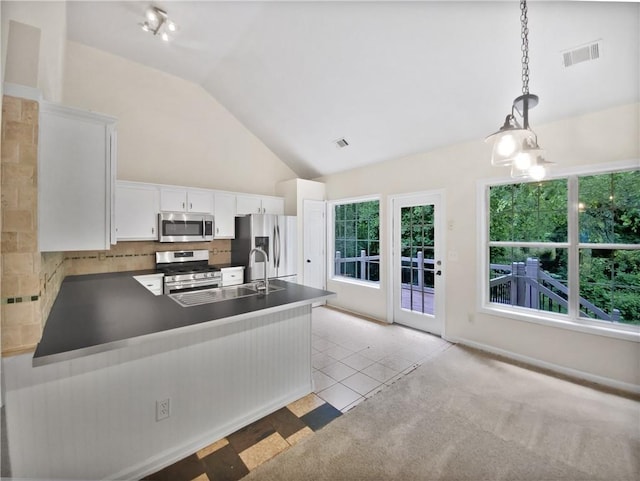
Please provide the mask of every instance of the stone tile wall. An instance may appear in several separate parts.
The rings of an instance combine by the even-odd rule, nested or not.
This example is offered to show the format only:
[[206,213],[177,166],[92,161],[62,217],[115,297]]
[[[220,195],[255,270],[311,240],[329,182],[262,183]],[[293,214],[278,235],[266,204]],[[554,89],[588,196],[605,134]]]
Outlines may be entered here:
[[36,101],[4,96],[2,106],[1,155],[0,159],[2,184],[1,189],[2,219],[1,245],[2,253],[1,312],[0,330],[2,353],[20,352],[33,349],[40,338],[42,329],[41,298],[41,256],[37,248],[37,154],[38,132],[38,105]]

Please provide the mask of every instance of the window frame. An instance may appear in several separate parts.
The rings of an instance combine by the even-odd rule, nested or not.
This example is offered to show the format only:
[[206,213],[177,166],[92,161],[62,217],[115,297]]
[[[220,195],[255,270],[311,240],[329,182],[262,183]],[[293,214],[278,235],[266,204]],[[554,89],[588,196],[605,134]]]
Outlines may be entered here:
[[[331,246],[330,255],[327,256],[327,271],[329,274],[329,280],[348,284],[352,284],[375,289],[380,289],[381,280],[372,281],[343,276],[335,274],[335,207],[339,205],[352,204],[374,201],[378,201],[378,212],[379,222],[382,218],[382,204],[380,195],[368,195],[359,197],[340,199],[328,201],[327,218],[328,229],[327,230],[327,245]],[[382,225],[380,221],[380,230],[378,240],[381,252],[380,255],[382,261]],[[382,279],[382,262],[380,262],[380,279]]]
[[[602,321],[580,317],[578,308],[579,298],[579,250],[593,245],[615,249],[639,249],[637,244],[592,244],[579,242],[578,177],[636,170],[640,168],[640,160],[633,159],[623,161],[572,168],[558,169],[544,180],[567,179],[568,193],[567,206],[568,242],[534,242],[490,241],[489,233],[490,203],[489,191],[491,186],[526,183],[513,178],[483,179],[477,182],[478,255],[477,284],[479,292],[477,299],[477,311],[481,313],[549,326],[631,341],[640,342],[640,326],[623,324],[607,324],[607,321]],[[569,294],[567,315],[489,302],[489,248],[496,247],[555,247],[567,249],[568,261],[568,279]]]

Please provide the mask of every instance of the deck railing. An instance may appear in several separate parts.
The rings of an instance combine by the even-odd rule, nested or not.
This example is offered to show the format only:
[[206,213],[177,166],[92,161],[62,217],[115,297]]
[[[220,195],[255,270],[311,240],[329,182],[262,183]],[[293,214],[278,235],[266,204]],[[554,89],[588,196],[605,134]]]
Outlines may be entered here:
[[[552,312],[568,312],[568,288],[564,283],[553,277],[541,268],[538,258],[527,258],[526,262],[515,262],[509,265],[495,264],[490,264],[490,270],[497,276],[490,280],[490,301],[499,303],[536,309]],[[586,299],[579,297],[580,314],[587,317],[616,322],[620,320],[620,311],[615,309],[609,314]]]
[[[341,257],[341,251],[336,251],[334,259],[334,273],[337,275],[365,280],[371,280],[372,266],[377,266],[379,270],[380,255],[367,255],[365,250],[360,250],[360,256],[354,257]],[[353,272],[348,272],[350,271],[349,267],[353,267]]]
[[[342,257],[340,250],[335,252],[334,263],[334,273],[338,275],[365,280],[370,278],[372,267],[379,269],[380,255],[367,255],[366,250],[360,250],[360,256],[354,257]],[[434,259],[425,259],[423,252],[418,252],[416,257],[401,257],[402,267],[402,281],[403,287],[413,286],[426,291],[433,290],[428,281],[425,287],[425,273],[434,273]],[[417,271],[417,275],[413,274]],[[349,272],[351,266],[351,272]]]

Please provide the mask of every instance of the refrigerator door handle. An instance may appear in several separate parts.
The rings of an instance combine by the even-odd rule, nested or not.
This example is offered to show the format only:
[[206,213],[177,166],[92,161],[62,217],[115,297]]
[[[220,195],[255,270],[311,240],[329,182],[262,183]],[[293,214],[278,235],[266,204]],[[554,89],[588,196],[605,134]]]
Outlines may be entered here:
[[277,228],[274,224],[273,231],[273,253],[272,251],[273,257],[273,268],[277,268],[278,243],[277,231]]
[[282,243],[279,225],[276,226],[277,232],[278,251],[277,258],[277,268],[280,268],[280,264],[282,248]]

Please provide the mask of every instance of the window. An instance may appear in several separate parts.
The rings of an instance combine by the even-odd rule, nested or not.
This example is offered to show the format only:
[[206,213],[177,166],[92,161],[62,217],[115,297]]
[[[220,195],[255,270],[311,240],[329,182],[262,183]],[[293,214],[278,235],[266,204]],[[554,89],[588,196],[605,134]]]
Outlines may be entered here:
[[491,308],[511,309],[515,312],[537,312],[538,316],[553,319],[556,315],[585,324],[636,330],[640,323],[640,171],[633,170],[591,175],[579,175],[548,181],[487,186],[489,213],[488,217],[487,268],[485,276],[486,305]]
[[379,217],[379,200],[369,200],[337,202],[333,205],[333,217],[334,257],[333,268],[334,278],[342,278],[379,283],[380,274]]

